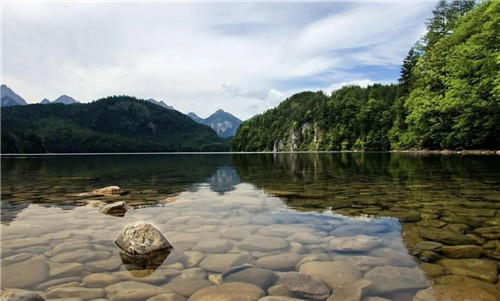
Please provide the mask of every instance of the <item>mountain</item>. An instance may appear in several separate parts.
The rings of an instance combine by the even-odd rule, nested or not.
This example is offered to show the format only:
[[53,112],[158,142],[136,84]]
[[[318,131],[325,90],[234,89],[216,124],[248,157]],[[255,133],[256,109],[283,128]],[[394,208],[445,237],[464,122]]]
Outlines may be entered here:
[[1,107],[14,106],[23,105],[27,105],[27,102],[21,97],[8,87],[6,85],[2,84],[0,88],[1,98]]
[[204,124],[209,126],[221,137],[226,138],[234,136],[236,133],[236,131],[242,122],[241,120],[231,114],[220,109],[205,119],[201,118],[192,112],[188,113],[187,116],[199,123]]
[[186,115],[195,121],[199,123],[203,123],[203,119],[198,116],[194,113],[192,112],[190,112]]
[[57,103],[64,104],[66,105],[80,103],[71,97],[66,95],[62,95],[53,101],[51,101],[46,98],[45,98],[39,103],[42,104],[53,104]]
[[1,131],[1,141],[2,153],[72,153],[81,152],[85,153],[104,152],[167,152],[190,151],[228,151],[229,147],[226,142],[210,129],[203,125],[197,123],[178,111],[164,108],[147,101],[125,96],[112,96],[89,103],[83,104],[77,103],[70,106],[59,104],[46,105],[36,104],[21,106],[7,107],[2,109]]
[[161,106],[168,109],[175,110],[173,106],[171,106],[167,105],[164,101],[158,101],[154,99],[151,98],[146,100],[147,101],[154,104]]

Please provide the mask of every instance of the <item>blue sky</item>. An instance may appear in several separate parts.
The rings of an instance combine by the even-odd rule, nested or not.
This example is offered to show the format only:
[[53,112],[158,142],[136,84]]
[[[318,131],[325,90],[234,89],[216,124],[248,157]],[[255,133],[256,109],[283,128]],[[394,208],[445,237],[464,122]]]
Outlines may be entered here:
[[162,100],[184,113],[192,111],[204,117],[221,108],[245,119],[269,109],[294,93],[305,90],[322,90],[328,93],[346,84],[368,85],[376,82],[389,83],[397,81],[401,63],[411,46],[425,31],[425,20],[430,18],[435,1],[419,2],[367,2],[350,2],[191,2],[187,3],[171,2],[23,2],[3,2],[2,21],[2,81],[31,103],[39,102],[44,98],[54,99],[65,93],[82,102],[88,102],[105,96],[117,94]]

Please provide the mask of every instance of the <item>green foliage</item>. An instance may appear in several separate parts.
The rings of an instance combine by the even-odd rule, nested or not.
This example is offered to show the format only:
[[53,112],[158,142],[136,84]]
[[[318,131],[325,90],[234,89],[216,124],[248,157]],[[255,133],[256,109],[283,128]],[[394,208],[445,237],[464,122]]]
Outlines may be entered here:
[[441,39],[430,48],[420,60],[414,73],[416,80],[412,91],[405,104],[408,114],[406,121],[408,129],[401,137],[400,143],[405,147],[431,148],[435,149],[448,148],[500,148],[500,98],[498,92],[499,88],[500,58],[500,2],[487,2],[458,20],[452,34]]
[[208,127],[197,123],[181,113],[174,110],[170,110],[148,102],[125,96],[113,96],[87,104],[78,104],[66,105],[60,104],[19,106],[2,108],[2,153],[40,153],[44,152],[59,153],[66,152],[70,153],[81,152],[156,152],[179,151],[229,151],[229,144]]
[[284,101],[277,108],[272,109],[245,122],[241,125],[233,141],[233,151],[251,151],[298,150],[304,151],[321,150],[344,150],[349,149],[372,150],[390,150],[390,142],[387,134],[393,123],[392,108],[397,92],[397,86],[374,85],[370,87],[349,86],[336,91],[329,97],[321,92],[303,92],[296,94]]

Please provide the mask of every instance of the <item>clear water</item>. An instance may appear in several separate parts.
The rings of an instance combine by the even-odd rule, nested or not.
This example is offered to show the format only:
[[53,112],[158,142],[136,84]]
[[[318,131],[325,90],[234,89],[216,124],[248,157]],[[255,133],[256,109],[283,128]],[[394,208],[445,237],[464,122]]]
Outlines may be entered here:
[[[323,153],[319,154],[129,155],[23,157],[2,157],[1,212],[2,288],[19,288],[36,291],[47,298],[77,297],[83,300],[102,298],[112,300],[144,300],[162,293],[173,292],[187,298],[204,287],[230,281],[231,268],[247,264],[273,271],[277,275],[283,272],[299,271],[319,277],[338,293],[336,301],[346,297],[339,293],[352,283],[363,278],[371,283],[359,290],[357,298],[380,297],[392,300],[413,300],[420,290],[436,286],[435,298],[442,298],[458,286],[465,287],[481,300],[498,296],[498,270],[467,267],[463,273],[442,262],[452,255],[439,248],[429,253],[421,248],[421,242],[440,239],[430,238],[421,231],[432,230],[447,234],[453,231],[460,240],[466,235],[480,248],[453,260],[459,264],[465,260],[481,264],[500,265],[500,156],[431,155],[398,153],[367,154],[355,153]],[[125,227],[139,221],[151,223],[161,231],[174,248],[157,269],[142,270],[136,265],[123,262],[114,241]],[[88,204],[90,200],[125,201],[133,208],[122,217],[106,215]],[[377,242],[371,247],[355,251],[332,247],[332,240],[343,238],[354,242],[362,233]],[[291,295],[277,276],[259,284],[264,295]],[[119,185],[125,193],[111,197],[83,197],[78,194],[111,185]],[[306,262],[341,262],[337,275],[322,276],[331,267],[325,263],[325,271],[301,268]],[[127,281],[150,284],[135,296],[115,292],[131,284]],[[309,299],[296,292],[294,298]],[[238,281],[256,282],[251,277]]]

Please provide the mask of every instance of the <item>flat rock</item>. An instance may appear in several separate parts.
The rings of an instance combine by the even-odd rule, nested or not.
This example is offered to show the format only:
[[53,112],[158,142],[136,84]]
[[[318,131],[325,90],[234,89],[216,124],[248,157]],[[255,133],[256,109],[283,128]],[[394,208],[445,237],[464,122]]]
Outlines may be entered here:
[[371,282],[365,279],[361,279],[353,283],[348,284],[337,289],[333,291],[332,295],[326,301],[359,301],[368,287],[371,285]]
[[176,277],[176,279],[183,279],[181,280],[190,279],[206,279],[207,277],[207,273],[204,269],[200,268],[187,268],[189,269],[184,269],[180,275],[181,276]]
[[273,251],[281,249],[288,248],[289,246],[288,242],[282,238],[276,237],[270,237],[259,235],[251,235],[247,237],[241,242],[236,246],[242,250],[267,251]]
[[376,266],[384,266],[392,264],[389,259],[377,257],[360,255],[355,256],[341,255],[335,257],[335,260],[338,260],[346,262],[352,265],[358,269],[365,272]]
[[303,301],[303,299],[299,299],[291,297],[283,296],[268,296],[261,298],[257,301]]
[[305,232],[301,232],[297,233],[294,233],[287,237],[287,240],[292,241],[294,241],[305,244],[320,244],[322,241],[315,235],[311,233]]
[[471,290],[480,289],[485,291],[493,295],[499,295],[500,286],[486,282],[476,279],[464,276],[454,275],[447,275],[433,279],[434,284],[445,285],[457,285],[465,288],[469,288]]
[[441,265],[428,263],[421,263],[419,266],[420,269],[425,272],[426,275],[430,278],[434,278],[445,275],[445,271],[443,267]]
[[2,289],[1,292],[1,300],[4,301],[45,301],[45,299],[41,297],[41,296],[34,292],[17,289]]
[[449,300],[458,301],[497,301],[497,298],[493,295],[483,290],[479,289],[472,289],[464,287],[457,285],[435,285],[430,288],[423,290],[418,291],[412,301],[451,301]]
[[389,260],[395,265],[399,266],[412,267],[416,266],[417,264],[413,257],[406,252],[403,252],[392,248],[383,247],[372,250],[367,254],[370,256],[384,258]]
[[364,235],[354,235],[356,236],[340,237],[334,238],[330,240],[329,246],[332,250],[340,252],[362,252],[370,250],[382,244],[382,240],[376,237]]
[[219,285],[207,287],[199,290],[191,296],[188,300],[191,301],[232,301],[236,300],[241,301],[256,301],[260,299],[265,294],[263,290],[253,284],[243,283],[233,282],[235,283],[226,283]]
[[186,298],[178,294],[174,293],[164,293],[166,294],[161,294],[154,297],[152,297],[146,300],[147,301],[185,301],[186,299]]
[[199,265],[206,270],[216,272],[223,272],[228,270],[232,267],[241,265],[249,260],[249,256],[241,254],[212,254],[214,255],[209,255],[204,258]]
[[267,269],[278,271],[283,271],[290,270],[294,269],[296,265],[300,260],[301,256],[295,253],[291,252],[286,252],[288,253],[283,253],[259,258],[256,262],[256,266]]
[[108,298],[112,301],[120,301],[124,300],[131,301],[142,301],[155,296],[159,295],[163,293],[171,293],[170,290],[163,287],[160,287],[144,283],[132,281],[124,281],[106,287],[105,290]]
[[116,186],[109,186],[102,188],[93,190],[92,193],[96,195],[107,195],[105,196],[119,195],[122,191],[120,187]]
[[494,261],[477,259],[444,259],[437,262],[443,266],[445,270],[455,275],[460,275],[469,277],[492,283],[496,283],[498,279],[497,265]]
[[111,271],[117,270],[118,268],[122,266],[122,262],[120,258],[116,257],[112,257],[112,258],[106,260],[102,260],[90,262],[86,263],[85,266],[86,269],[92,272]]
[[483,251],[481,247],[474,245],[459,245],[457,246],[445,246],[441,249],[444,255],[445,255],[450,258],[454,259],[467,258],[478,258],[482,255]]
[[176,293],[185,297],[189,297],[190,296],[197,291],[206,287],[212,286],[214,284],[210,281],[205,279],[182,279],[177,281],[171,282],[163,286],[163,287],[171,292]]
[[49,274],[51,277],[58,278],[64,277],[79,276],[83,272],[84,268],[83,264],[79,263],[66,263],[62,264],[58,263],[50,263],[50,270]]
[[185,253],[184,251],[185,258],[183,261],[185,267],[189,268],[198,266],[198,264],[202,261],[205,256],[203,253],[196,251],[186,251]]
[[475,240],[467,236],[457,232],[449,230],[444,229],[432,228],[422,228],[419,232],[420,236],[426,239],[442,243],[446,245],[465,245],[478,244]]
[[221,232],[221,237],[223,238],[235,240],[243,240],[244,238],[253,234],[261,228],[261,226],[255,225],[246,225],[242,226],[234,226],[230,228],[222,229]]
[[304,298],[311,300],[323,300],[329,296],[331,289],[318,279],[310,275],[305,274],[298,272],[287,272],[285,273],[279,273],[279,276],[283,285],[291,292],[299,297]]
[[91,261],[95,259],[99,256],[97,252],[95,250],[89,249],[77,249],[79,250],[74,250],[56,255],[50,258],[51,261],[58,263],[85,263]]
[[267,269],[255,268],[250,268],[231,274],[223,279],[225,283],[236,282],[241,282],[254,284],[264,290],[266,290],[276,282],[277,278],[276,274],[272,271]]
[[116,202],[103,206],[99,211],[102,213],[110,215],[120,216],[124,216],[125,214],[130,208],[124,201],[118,201],[120,202]]
[[62,278],[54,279],[44,282],[40,284],[36,287],[36,290],[43,291],[44,291],[48,288],[64,284],[75,282],[81,282],[82,278],[80,277],[65,277],[67,278]]
[[47,263],[43,259],[39,258],[32,258],[25,261],[7,266],[1,268],[1,287],[6,288],[31,288],[45,281],[49,278],[49,267]]
[[46,294],[47,298],[68,298],[77,297],[86,300],[100,298],[105,296],[105,291],[101,288],[96,288],[74,287],[57,287],[49,290]]
[[373,295],[381,294],[400,290],[415,289],[420,289],[428,287],[430,284],[423,272],[413,268],[398,267],[390,266],[385,266],[381,267],[376,267],[364,274],[364,278],[372,282],[372,284],[369,289],[369,293]]
[[96,274],[91,274],[87,276],[82,279],[82,283],[86,286],[92,288],[106,287],[112,284],[116,283],[120,281],[120,279],[112,275],[103,273],[94,273]]
[[207,253],[224,253],[232,249],[233,245],[229,240],[225,239],[207,238],[208,239],[203,239],[201,240],[191,248],[191,250],[196,251]]
[[443,246],[443,244],[437,242],[431,241],[427,241],[423,240],[425,241],[420,241],[416,244],[414,248],[418,250],[437,251],[439,251]]
[[330,288],[335,289],[344,285],[355,281],[361,279],[362,276],[360,271],[350,264],[342,261],[335,261],[331,262],[309,262],[305,263],[300,266],[299,271],[304,274],[310,275],[318,278],[330,287]]
[[118,237],[115,242],[122,250],[131,255],[147,255],[153,252],[163,250],[170,249],[172,246],[158,229],[148,223],[141,222],[137,224],[128,226]]

